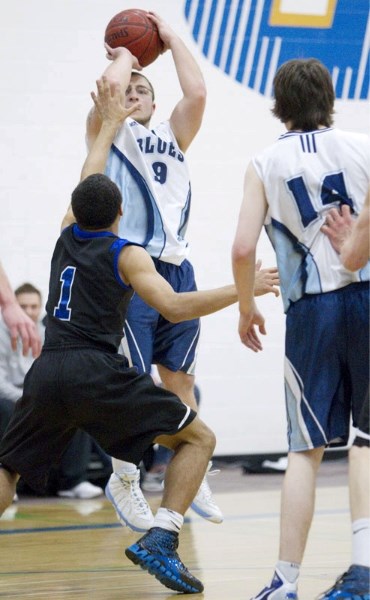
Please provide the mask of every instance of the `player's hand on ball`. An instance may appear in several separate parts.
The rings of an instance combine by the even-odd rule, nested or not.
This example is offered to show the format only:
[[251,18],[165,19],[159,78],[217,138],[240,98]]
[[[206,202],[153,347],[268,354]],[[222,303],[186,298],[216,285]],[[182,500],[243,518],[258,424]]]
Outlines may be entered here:
[[155,12],[149,11],[147,14],[149,19],[157,26],[158,32],[161,39],[163,43],[163,49],[160,54],[162,54],[170,48],[172,39],[179,37],[166,22]]

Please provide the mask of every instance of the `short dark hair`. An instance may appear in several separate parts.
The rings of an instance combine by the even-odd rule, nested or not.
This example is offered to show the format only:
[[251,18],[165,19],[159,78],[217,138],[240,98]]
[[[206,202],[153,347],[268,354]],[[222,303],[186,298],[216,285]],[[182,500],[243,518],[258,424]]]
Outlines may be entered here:
[[85,229],[102,229],[111,226],[116,218],[122,202],[122,198],[121,193],[117,185],[106,176],[100,173],[96,173],[89,176],[79,183],[72,193],[71,206],[78,225]]
[[33,293],[37,294],[40,298],[41,301],[41,293],[35,286],[30,283],[26,282],[15,289],[14,294],[15,292],[15,296],[18,296],[25,293]]
[[138,76],[144,78],[148,84],[150,89],[152,93],[152,98],[154,102],[155,99],[155,95],[154,88],[152,84],[148,78],[140,72],[136,71],[132,71],[131,74],[131,76]]
[[332,125],[333,119],[335,94],[331,77],[327,68],[318,59],[310,58],[308,59],[293,59],[286,62],[278,69],[273,80],[275,101],[272,110],[273,115],[285,123],[290,122],[293,129],[308,131],[316,130],[320,125],[328,127]]

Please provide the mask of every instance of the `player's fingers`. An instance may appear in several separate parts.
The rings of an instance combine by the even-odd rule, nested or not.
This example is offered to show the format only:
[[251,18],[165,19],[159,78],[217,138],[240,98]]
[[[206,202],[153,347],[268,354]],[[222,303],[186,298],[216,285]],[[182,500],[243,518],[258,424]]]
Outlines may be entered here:
[[264,322],[263,324],[259,325],[259,331],[262,335],[266,335],[266,330]]
[[104,43],[104,45],[106,52],[106,58],[110,59],[108,60],[113,60],[113,49],[106,43]]
[[349,218],[353,218],[351,216],[351,208],[349,205],[345,204],[343,206],[342,204],[341,210],[342,216],[347,219]]
[[41,341],[39,338],[33,337],[31,340],[31,344],[32,356],[36,359],[39,355],[41,351]]
[[24,357],[28,354],[30,346],[30,334],[28,329],[26,325],[24,324],[19,326],[18,331],[18,332],[20,336],[21,337],[23,350],[22,351]]
[[255,266],[256,271],[259,271],[261,269],[262,261],[261,259],[258,259]]
[[130,107],[126,109],[128,115],[129,115],[139,108],[141,108],[141,103],[139,102],[137,102]]
[[262,345],[257,334],[254,326],[253,326],[249,328],[246,338],[247,343],[248,347],[252,349],[256,352],[260,350],[262,350]]
[[13,351],[15,351],[17,348],[18,330],[16,326],[12,326],[9,330],[11,339],[11,346]]

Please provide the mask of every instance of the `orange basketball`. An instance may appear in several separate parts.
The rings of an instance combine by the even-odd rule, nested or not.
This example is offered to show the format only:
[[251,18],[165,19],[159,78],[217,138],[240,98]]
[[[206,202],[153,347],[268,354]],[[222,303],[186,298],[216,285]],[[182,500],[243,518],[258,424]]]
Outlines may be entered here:
[[141,66],[145,67],[154,62],[159,55],[163,50],[163,44],[158,32],[158,29],[154,23],[148,19],[145,11],[138,9],[127,9],[115,15],[109,22],[105,31],[105,41],[110,47],[115,48],[121,46],[126,47],[138,60]]

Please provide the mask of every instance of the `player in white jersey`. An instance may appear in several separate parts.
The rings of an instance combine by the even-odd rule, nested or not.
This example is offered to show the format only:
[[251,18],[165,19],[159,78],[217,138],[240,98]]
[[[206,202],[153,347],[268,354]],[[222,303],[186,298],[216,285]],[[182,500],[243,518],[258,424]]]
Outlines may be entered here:
[[350,462],[350,490],[353,533],[353,555],[351,567],[322,598],[326,600],[365,596],[369,589],[370,560],[368,543],[370,530],[368,477],[362,477],[369,463],[369,425],[363,415],[368,414],[369,264],[354,273],[346,269],[322,228],[333,209],[351,211],[356,215],[360,212],[369,189],[370,167],[370,142],[367,136],[341,131],[331,127],[334,104],[334,92],[330,75],[322,63],[314,59],[299,59],[282,64],[274,79],[275,101],[272,113],[286,125],[287,133],[251,161],[246,172],[243,199],[233,250],[233,271],[238,290],[240,311],[239,332],[242,343],[256,352],[263,349],[257,332],[264,333],[264,319],[253,300],[254,263],[256,247],[263,224],[275,249],[286,316],[285,365],[285,386],[288,426],[289,457],[282,495],[279,559],[271,583],[256,596],[254,600],[297,600],[298,577],[314,509],[316,475],[326,447],[333,444],[347,445],[352,412],[352,423],[362,431],[354,442],[365,449],[358,463]]
[[[147,78],[139,72],[131,72],[140,66],[126,48],[107,49],[111,63],[104,73],[110,82],[118,81],[125,92],[127,107],[139,101],[141,105],[117,134],[108,159],[106,173],[118,186],[122,192],[124,217],[119,234],[143,245],[152,257],[157,270],[177,292],[194,291],[196,287],[192,265],[187,259],[189,249],[185,236],[191,201],[191,189],[188,170],[184,155],[200,127],[205,106],[206,90],[202,74],[193,57],[182,41],[162,19],[153,13],[147,13],[157,26],[165,48],[171,51],[183,96],[174,108],[169,119],[153,129],[149,128],[155,108],[153,87]],[[124,342],[125,354],[140,372],[150,372],[151,364],[157,364],[159,374],[165,388],[174,393],[196,411],[197,405],[194,393],[194,373],[200,329],[199,319],[172,325],[135,295],[131,302],[126,321]],[[114,472],[106,488],[107,497],[112,501],[121,522],[138,531],[148,530],[153,521],[153,515],[139,487],[139,472],[136,466],[113,459]],[[222,512],[215,503],[205,477],[192,505],[193,509],[208,520],[219,523],[223,520]],[[90,112],[87,125],[87,142],[92,144],[100,127],[100,120],[94,109]],[[271,271],[272,281],[277,276]],[[265,291],[274,291],[272,286]]]
[[188,243],[185,238],[191,204],[191,189],[188,167],[183,153],[180,149],[169,121],[163,122],[151,130],[133,119],[129,119],[117,134],[109,156],[106,172],[125,192],[124,204],[125,218],[121,221],[120,234],[145,246],[152,257],[179,266],[187,258],[189,251]]
[[[184,154],[200,127],[205,106],[206,92],[203,77],[194,59],[182,41],[162,19],[152,13],[147,13],[157,26],[165,48],[171,50],[183,96],[175,107],[169,120],[154,130],[148,128],[155,108],[153,87],[147,78],[131,69],[141,67],[126,48],[107,49],[107,56],[112,61],[104,73],[110,82],[118,81],[125,92],[127,107],[139,101],[141,105],[118,133],[109,155],[106,173],[119,187],[122,193],[125,218],[119,233],[143,245],[152,256],[158,271],[178,292],[195,290],[196,286],[192,266],[187,260],[188,248],[184,237],[189,213],[191,192],[188,171],[184,158]],[[151,364],[157,363],[163,385],[196,410],[196,401],[194,395],[194,367],[200,330],[199,319],[173,325],[168,323],[136,295],[132,299],[125,324],[124,347],[126,355],[139,372],[150,372]],[[113,505],[122,524],[143,532],[153,524],[153,515],[139,487],[140,473],[136,466],[113,459],[114,471],[106,487],[106,493]],[[87,140],[89,145],[93,142],[100,128],[100,119],[93,107],[87,125]],[[210,496],[209,501],[203,512],[205,517],[218,522],[223,520],[221,512]],[[206,495],[201,489],[197,496],[201,504]],[[209,490],[206,479],[202,486]]]

